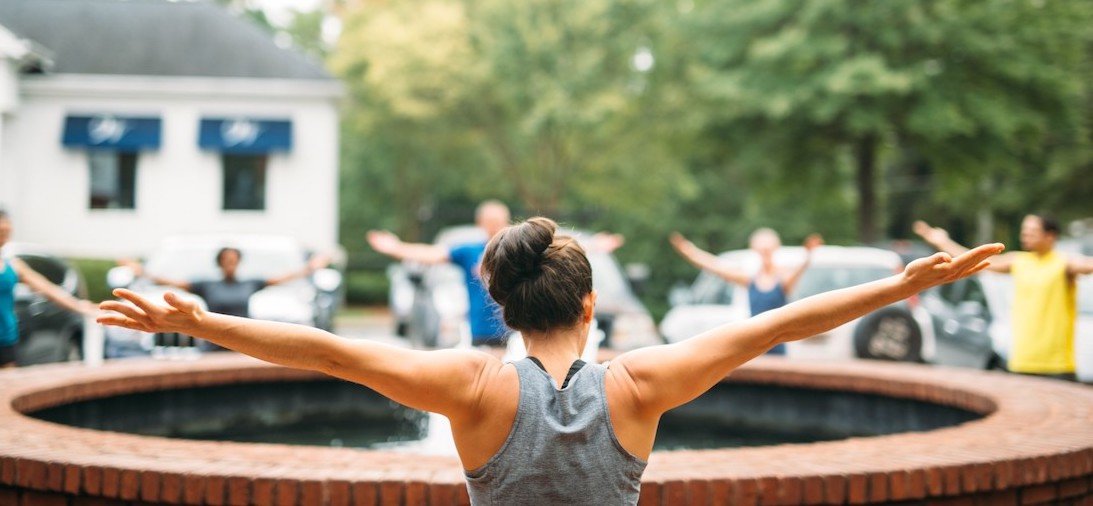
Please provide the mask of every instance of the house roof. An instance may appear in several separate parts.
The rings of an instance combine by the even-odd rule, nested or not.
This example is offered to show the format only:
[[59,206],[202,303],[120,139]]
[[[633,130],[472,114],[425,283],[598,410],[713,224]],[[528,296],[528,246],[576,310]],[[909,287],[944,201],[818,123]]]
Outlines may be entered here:
[[318,64],[299,52],[277,46],[270,35],[248,21],[236,17],[217,5],[206,1],[124,0],[1,0],[0,5],[0,24],[14,33],[48,49],[53,63],[50,71],[54,73],[253,78],[306,79],[329,80],[334,78]]

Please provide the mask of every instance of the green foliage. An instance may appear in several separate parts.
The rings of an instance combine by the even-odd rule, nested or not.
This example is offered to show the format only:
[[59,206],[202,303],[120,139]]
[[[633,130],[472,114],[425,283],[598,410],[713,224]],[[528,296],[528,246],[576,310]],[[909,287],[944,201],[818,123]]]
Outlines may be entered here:
[[384,270],[348,270],[346,274],[346,302],[351,305],[384,305],[388,303],[389,283]]
[[81,258],[68,259],[73,265],[83,276],[85,280],[87,288],[87,296],[89,300],[96,302],[113,299],[110,288],[106,283],[106,275],[109,270],[118,264],[112,260]]

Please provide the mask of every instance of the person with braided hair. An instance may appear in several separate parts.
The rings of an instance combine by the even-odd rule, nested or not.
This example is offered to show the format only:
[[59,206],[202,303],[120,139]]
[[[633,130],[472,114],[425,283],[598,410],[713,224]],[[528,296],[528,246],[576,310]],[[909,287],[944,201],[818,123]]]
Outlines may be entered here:
[[504,324],[522,333],[529,357],[505,364],[491,354],[472,349],[412,350],[373,342],[344,339],[317,329],[289,324],[250,320],[206,312],[191,300],[169,292],[161,305],[124,289],[114,293],[126,301],[108,301],[100,306],[111,313],[99,318],[100,323],[149,332],[178,332],[203,338],[257,358],[290,367],[313,370],[358,383],[408,407],[438,413],[448,418],[473,505],[577,504],[637,504],[641,481],[662,414],[699,396],[739,366],[779,344],[815,335],[933,286],[966,277],[987,267],[986,259],[1003,251],[1000,244],[983,245],[954,258],[942,252],[910,263],[903,272],[881,280],[809,297],[745,320],[727,324],[680,343],[647,347],[623,353],[604,365],[579,361],[593,321],[596,298],[590,265],[582,247],[573,238],[558,234],[555,222],[541,217],[501,229],[487,244],[481,263],[482,279],[493,299],[500,305]]

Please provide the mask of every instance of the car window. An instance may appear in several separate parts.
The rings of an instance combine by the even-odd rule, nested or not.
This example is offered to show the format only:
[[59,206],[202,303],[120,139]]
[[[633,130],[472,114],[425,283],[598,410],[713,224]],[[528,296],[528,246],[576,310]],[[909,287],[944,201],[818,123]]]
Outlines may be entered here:
[[963,280],[941,285],[936,288],[937,292],[943,300],[952,305],[956,304],[959,302],[963,286]]
[[970,278],[965,280],[966,285],[966,289],[962,297],[962,301],[970,301],[979,303],[983,308],[985,313],[984,315],[989,319],[990,315],[988,301],[982,285],[977,279]]
[[1078,295],[1079,312],[1084,315],[1093,315],[1093,276],[1080,276],[1078,283]]
[[51,258],[33,255],[20,255],[19,258],[30,268],[42,275],[52,283],[58,285],[63,284],[67,270],[64,264],[56,260]]
[[794,300],[829,291],[848,287],[881,279],[893,274],[893,269],[869,265],[865,266],[842,265],[838,266],[818,266],[810,267],[802,276],[795,291],[792,295]]

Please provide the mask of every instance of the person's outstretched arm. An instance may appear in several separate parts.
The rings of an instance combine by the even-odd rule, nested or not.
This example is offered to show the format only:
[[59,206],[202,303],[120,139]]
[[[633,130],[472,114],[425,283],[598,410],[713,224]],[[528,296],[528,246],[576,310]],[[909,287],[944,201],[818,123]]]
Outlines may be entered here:
[[699,248],[678,233],[672,233],[670,240],[672,245],[680,255],[697,268],[711,272],[731,283],[747,286],[752,279],[743,271],[722,264],[716,256]]
[[1068,256],[1067,263],[1067,273],[1072,276],[1093,274],[1093,257],[1078,255]]
[[141,263],[132,259],[124,258],[117,261],[118,265],[128,267],[136,277],[146,276],[153,282],[158,285],[174,287],[186,291],[192,291],[193,285],[188,281],[175,279],[154,275],[148,275]]
[[448,250],[439,246],[421,243],[403,243],[393,232],[372,230],[367,233],[367,239],[371,247],[378,252],[399,260],[407,260],[427,264],[435,264],[448,262],[451,258]]
[[[913,231],[929,244],[940,251],[947,253],[952,256],[958,256],[969,250],[953,240],[952,240],[947,231],[939,227],[933,227],[921,220],[913,223]],[[1011,271],[1014,258],[1012,253],[1007,253],[996,258],[992,258],[988,270],[1003,273],[1008,273]]]
[[797,284],[804,273],[810,266],[813,252],[817,248],[823,244],[823,238],[818,234],[811,234],[806,239],[803,245],[806,252],[805,260],[798,266],[792,270],[788,276],[782,281],[784,293],[789,296],[795,289]]
[[478,381],[489,362],[500,362],[485,353],[471,350],[417,351],[366,341],[348,340],[311,327],[228,316],[204,311],[191,299],[169,292],[163,297],[167,305],[155,303],[128,290],[118,289],[113,294],[125,301],[105,301],[99,306],[109,313],[99,317],[97,322],[148,332],[176,332],[208,340],[221,346],[273,363],[293,368],[312,370],[364,385],[395,401],[412,408],[440,413],[456,419],[471,415],[484,382]]
[[76,298],[63,289],[50,281],[18,258],[13,258],[11,263],[20,282],[24,283],[33,291],[41,294],[54,303],[67,310],[86,315],[93,315],[98,311],[93,302]]
[[329,265],[331,260],[329,256],[324,254],[319,254],[311,256],[306,266],[296,271],[283,274],[279,276],[274,277],[264,280],[265,284],[269,286],[281,284],[309,276],[319,269],[323,269]]
[[906,298],[932,286],[950,282],[973,274],[987,267],[986,259],[1002,251],[1002,244],[991,244],[978,247],[956,258],[940,253],[912,262],[903,273],[869,283],[812,296],[741,322],[724,325],[682,342],[639,349],[621,355],[612,362],[611,374],[617,375],[613,380],[630,386],[627,390],[632,393],[630,402],[638,416],[654,417],[693,399],[720,381],[734,369],[778,344],[805,338],[827,331],[882,307]]

